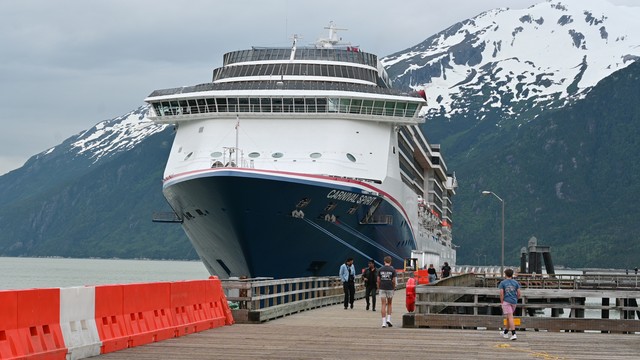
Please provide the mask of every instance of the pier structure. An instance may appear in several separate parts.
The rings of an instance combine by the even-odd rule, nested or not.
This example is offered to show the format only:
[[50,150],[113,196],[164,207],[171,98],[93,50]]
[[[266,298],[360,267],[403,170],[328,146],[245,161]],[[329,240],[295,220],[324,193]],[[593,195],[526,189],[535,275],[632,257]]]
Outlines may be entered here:
[[[632,276],[593,273],[568,278],[537,275],[519,279],[523,285],[522,303],[518,308],[539,310],[564,309],[566,316],[528,315],[524,312],[517,315],[518,341],[508,341],[499,336],[497,329],[502,327],[502,315],[493,313],[498,309],[496,285],[500,278],[482,273],[457,274],[430,284],[416,286],[416,312],[407,312],[404,284],[413,274],[409,272],[399,272],[399,285],[394,297],[392,319],[393,327],[381,328],[380,312],[367,311],[362,296],[361,278],[357,278],[357,299],[354,309],[342,308],[342,285],[336,278],[260,279],[240,279],[219,284],[225,295],[211,309],[221,309],[229,299],[233,305],[228,314],[234,317],[224,323],[231,326],[200,327],[197,316],[189,320],[188,309],[200,309],[201,300],[208,304],[207,297],[195,296],[192,301],[183,295],[196,289],[189,283],[153,284],[152,289],[163,290],[166,302],[159,292],[137,291],[138,285],[113,285],[96,292],[96,304],[104,291],[122,289],[122,318],[118,319],[121,310],[111,309],[113,316],[105,317],[97,313],[85,315],[81,307],[64,307],[70,312],[51,321],[65,323],[67,319],[77,319],[83,315],[98,322],[100,327],[130,324],[123,336],[117,335],[106,342],[102,334],[91,345],[100,352],[100,359],[249,359],[359,358],[438,357],[450,359],[486,358],[497,359],[530,358],[561,359],[632,359],[637,357],[640,347],[637,337],[640,331],[636,301],[640,294]],[[63,359],[67,351],[74,360],[94,355],[79,351],[79,346],[56,347],[48,359]],[[139,327],[144,319],[158,317],[168,320],[165,325],[150,329]],[[13,335],[0,328],[0,349],[11,350]],[[128,308],[144,297],[149,303],[134,313]],[[170,320],[184,312],[186,323],[176,323]],[[20,354],[8,355],[3,353],[1,359],[25,358]],[[212,315],[221,321],[227,316],[216,310]],[[28,319],[24,318],[14,324],[22,330]],[[602,298],[602,304],[585,301]],[[203,325],[210,324],[213,319],[203,319]],[[196,287],[206,292],[206,285]],[[114,303],[108,300],[104,305],[108,307]],[[595,312],[601,316],[588,317]],[[605,304],[604,299],[615,301]],[[30,332],[40,332],[40,327]],[[43,333],[48,334],[43,324]]]
[[[418,307],[415,313],[406,312],[406,292],[400,288],[394,295],[392,319],[394,326],[390,328],[380,328],[380,308],[377,312],[365,311],[365,302],[359,297],[353,309],[345,310],[341,305],[341,283],[334,289],[332,283],[319,282],[320,291],[333,301],[312,297],[317,293],[308,282],[314,278],[278,280],[244,280],[246,285],[226,283],[228,287],[237,289],[237,296],[245,303],[234,311],[250,312],[262,312],[252,321],[238,321],[233,325],[205,331],[184,337],[163,341],[104,355],[100,359],[207,359],[214,358],[237,359],[332,359],[402,358],[493,359],[535,358],[548,359],[635,359],[640,349],[637,335],[615,331],[608,332],[563,330],[559,328],[532,328],[529,317],[519,316],[522,327],[518,327],[518,341],[508,341],[498,335],[496,329],[502,326],[502,315],[427,314],[427,307],[443,306],[457,309],[459,304],[454,301],[427,298],[436,294],[457,297],[471,291],[486,292],[486,297],[497,293],[494,278],[473,274],[459,274],[432,284],[418,286]],[[565,282],[559,285],[559,280],[553,279],[523,290],[532,297],[535,289],[553,294],[561,286],[570,286]],[[463,316],[470,320],[484,315],[483,323],[464,323],[457,321]],[[479,309],[488,305],[479,300],[468,305]],[[570,322],[576,318],[549,319],[549,321]],[[407,317],[414,315],[414,326],[408,326]],[[269,307],[279,308],[281,315],[276,315]],[[419,316],[423,316],[426,322],[418,323]],[[293,304],[287,305],[286,296],[293,296],[287,300]],[[534,286],[548,286],[544,290]],[[618,298],[620,293],[611,290]]]

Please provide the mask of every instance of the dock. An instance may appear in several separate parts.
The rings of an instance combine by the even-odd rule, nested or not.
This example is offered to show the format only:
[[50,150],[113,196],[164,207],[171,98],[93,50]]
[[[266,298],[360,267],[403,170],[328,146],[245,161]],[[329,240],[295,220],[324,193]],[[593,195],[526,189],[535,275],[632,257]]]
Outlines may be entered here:
[[238,323],[201,332],[102,355],[100,360],[137,359],[359,359],[420,359],[429,358],[452,359],[621,359],[637,359],[640,352],[640,342],[637,335],[593,332],[570,332],[518,331],[518,341],[503,340],[495,329],[484,330],[417,328],[402,328],[402,320],[405,310],[405,290],[398,290],[394,297],[393,328],[381,328],[380,299],[377,303],[378,311],[365,311],[365,299],[356,300],[354,309],[345,310],[341,304],[328,305],[259,323]]

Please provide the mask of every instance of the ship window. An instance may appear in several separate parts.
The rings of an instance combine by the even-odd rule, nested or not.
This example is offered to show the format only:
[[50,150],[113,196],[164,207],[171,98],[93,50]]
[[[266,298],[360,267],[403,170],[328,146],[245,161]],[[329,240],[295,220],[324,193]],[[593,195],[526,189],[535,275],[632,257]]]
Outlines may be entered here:
[[412,117],[414,116],[418,106],[418,104],[414,103],[411,103],[407,104],[407,109],[406,116],[408,117]]
[[393,114],[395,106],[395,102],[390,101],[386,101],[388,102],[385,102],[385,110],[383,114],[383,115],[388,116],[393,116]]
[[283,101],[284,106],[283,107],[284,112],[293,112],[293,99],[291,98],[284,98]]
[[326,106],[327,104],[327,99],[323,98],[318,98],[317,100],[316,98],[317,106],[317,112],[320,113],[325,113],[327,108]]
[[273,108],[273,112],[282,112],[282,99],[280,98],[273,98],[272,100]]
[[348,113],[349,111],[351,99],[340,99],[340,107],[339,112],[342,113]]
[[306,112],[311,113],[315,113],[316,111],[316,99],[314,98],[307,98],[306,100],[305,98],[306,108]]
[[205,99],[200,98],[202,99],[197,99],[198,109],[200,113],[204,113],[207,112],[206,103]]
[[260,99],[261,107],[261,111],[264,112],[271,112],[271,99],[269,98],[262,98]]
[[261,155],[260,154],[259,152],[252,152],[248,154],[248,157],[253,158],[257,158]]
[[311,153],[310,156],[311,158],[316,159],[322,157],[322,154],[317,152],[313,152],[315,153]]
[[395,110],[395,116],[404,116],[404,111],[406,107],[406,103],[402,102],[397,102]]
[[249,111],[249,99],[247,98],[240,98],[239,101],[239,111],[241,112],[245,112]]
[[385,101],[376,101],[374,102],[373,115],[381,115],[383,114],[384,102]]
[[260,101],[260,99],[256,98],[251,98],[249,99],[250,103],[250,111],[253,112],[259,112],[260,110],[260,105],[259,107]]
[[223,155],[222,152],[216,151],[218,152],[213,152],[209,155],[213,158],[218,158],[222,156]]
[[373,100],[363,100],[362,103],[362,108],[361,113],[363,114],[370,115],[373,107]]
[[303,112],[305,111],[304,106],[304,99],[302,98],[295,98],[294,101],[294,108],[295,112]]
[[204,127],[199,127],[199,131],[197,132],[202,133],[203,133],[204,129]]
[[216,98],[218,112],[227,112],[227,99],[225,98],[218,98],[217,100]]
[[351,153],[347,153],[346,156],[351,162],[356,162],[356,160],[355,155],[354,157]]
[[360,112],[360,108],[362,103],[362,100],[357,99],[353,99],[351,103],[350,113],[357,114],[361,113]]
[[280,152],[276,152],[272,154],[272,157],[275,158],[281,158],[285,155],[284,154]]
[[216,107],[216,105],[215,98],[207,98],[206,100],[205,98],[207,105],[209,113],[210,112],[217,112]]
[[193,152],[189,152],[185,157],[184,159],[185,161],[189,159],[193,154]]
[[234,112],[238,111],[237,106],[238,99],[236,98],[229,98],[227,99],[228,107],[228,111],[230,112]]
[[328,104],[327,112],[337,112],[339,107],[339,99],[335,98],[329,98],[328,100],[327,98]]
[[295,74],[296,66],[296,64],[288,64],[285,70],[285,74],[287,75],[291,75]]

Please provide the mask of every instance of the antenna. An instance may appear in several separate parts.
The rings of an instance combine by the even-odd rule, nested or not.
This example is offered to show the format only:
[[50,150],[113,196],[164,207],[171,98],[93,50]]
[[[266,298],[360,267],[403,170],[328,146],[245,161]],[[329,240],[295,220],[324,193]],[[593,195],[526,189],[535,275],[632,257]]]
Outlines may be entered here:
[[338,37],[337,31],[345,31],[349,29],[343,28],[338,28],[333,21],[330,21],[329,26],[323,28],[329,30],[329,38],[319,38],[316,43],[316,48],[330,48],[334,46],[339,44],[342,39]]

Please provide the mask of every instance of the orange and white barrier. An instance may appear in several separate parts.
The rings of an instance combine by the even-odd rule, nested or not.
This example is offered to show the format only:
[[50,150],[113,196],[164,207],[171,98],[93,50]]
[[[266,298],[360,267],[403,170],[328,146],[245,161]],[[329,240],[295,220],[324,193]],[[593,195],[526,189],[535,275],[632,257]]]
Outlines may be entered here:
[[80,359],[201,331],[234,323],[220,280],[214,276],[206,280],[95,286],[63,288],[0,291],[0,359]]

